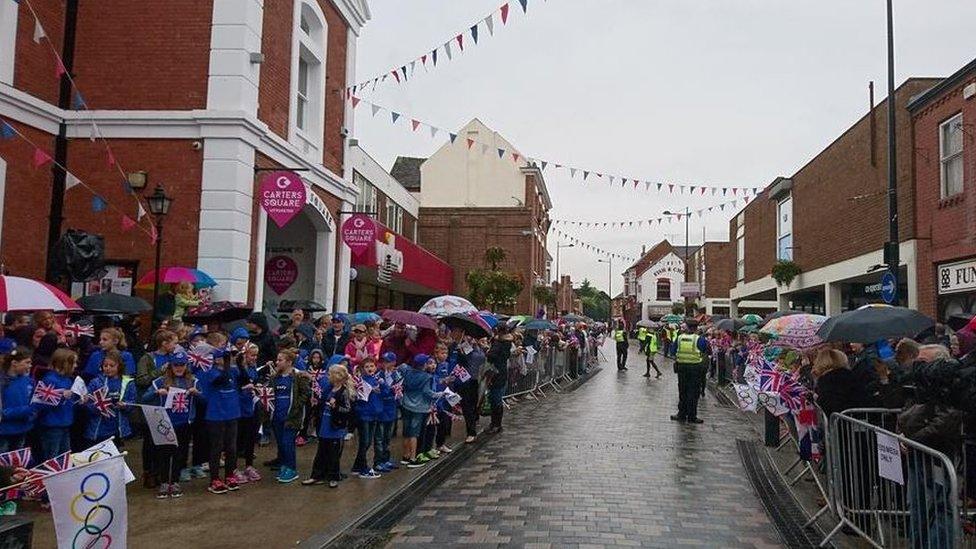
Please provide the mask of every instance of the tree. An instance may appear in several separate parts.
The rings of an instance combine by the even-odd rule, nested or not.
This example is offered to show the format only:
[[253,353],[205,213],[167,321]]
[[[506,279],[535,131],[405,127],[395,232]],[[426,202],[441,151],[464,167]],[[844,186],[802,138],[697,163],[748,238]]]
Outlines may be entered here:
[[489,247],[484,253],[485,268],[477,269],[468,272],[466,279],[469,289],[469,297],[476,306],[496,311],[502,308],[513,309],[519,295],[526,286],[520,274],[499,270],[497,265],[505,260],[507,253],[502,247]]
[[596,319],[609,318],[610,306],[610,299],[608,294],[594,287],[588,279],[584,279],[579,287],[575,291],[576,296],[581,300],[583,307],[583,314]]
[[555,305],[557,296],[554,290],[550,286],[538,285],[533,288],[533,297],[538,301],[540,305]]

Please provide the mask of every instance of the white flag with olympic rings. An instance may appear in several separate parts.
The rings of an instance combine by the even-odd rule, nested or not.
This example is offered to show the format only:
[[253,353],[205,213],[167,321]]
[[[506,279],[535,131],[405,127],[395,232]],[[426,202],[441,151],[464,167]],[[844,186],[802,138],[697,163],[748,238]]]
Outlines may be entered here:
[[122,455],[101,460],[85,466],[72,468],[44,479],[44,483],[48,493],[55,525],[58,547],[64,549],[101,547],[116,549],[124,549],[127,544],[127,503],[125,489],[125,463]]

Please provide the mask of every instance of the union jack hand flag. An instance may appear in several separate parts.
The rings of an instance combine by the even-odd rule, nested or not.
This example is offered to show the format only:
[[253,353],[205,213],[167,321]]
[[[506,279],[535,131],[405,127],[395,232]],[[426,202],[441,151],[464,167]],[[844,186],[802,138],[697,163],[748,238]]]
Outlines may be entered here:
[[15,467],[25,468],[30,462],[32,457],[30,448],[24,448],[15,450],[0,454],[0,465],[8,467]]
[[32,398],[31,403],[38,403],[51,406],[57,406],[61,401],[63,393],[52,385],[39,381],[36,386]]
[[90,393],[94,406],[103,417],[115,417],[116,413],[112,408],[112,402],[108,395],[107,387],[103,386],[97,390]]
[[401,400],[403,397],[403,381],[398,381],[391,386],[396,400]]
[[94,337],[94,328],[92,324],[83,324],[68,322],[63,327],[64,336],[71,335],[77,338],[83,336]]
[[196,345],[187,352],[187,356],[189,364],[201,370],[206,371],[210,370],[213,366],[214,361],[213,356],[213,347],[206,345]]
[[455,377],[460,382],[464,383],[471,379],[471,375],[462,365],[458,364],[454,368],[451,372],[451,375]]
[[72,466],[70,451],[58,456],[50,459],[31,469],[26,476],[23,490],[28,494],[36,497],[44,493],[45,489],[42,479],[49,476],[67,469]]
[[429,425],[435,425],[439,424],[439,419],[436,410],[436,408],[432,406],[430,410],[426,424]]
[[184,413],[188,412],[189,408],[189,397],[187,392],[181,392],[173,395],[172,402],[171,410],[175,413]]
[[271,414],[274,410],[274,391],[272,387],[262,386],[257,386],[254,390],[255,394],[254,399],[255,403],[260,403],[265,410]]

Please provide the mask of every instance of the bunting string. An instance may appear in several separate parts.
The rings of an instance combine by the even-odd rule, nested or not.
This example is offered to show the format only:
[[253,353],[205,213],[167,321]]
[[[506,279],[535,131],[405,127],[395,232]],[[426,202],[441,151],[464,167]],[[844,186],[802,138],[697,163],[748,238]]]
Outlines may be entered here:
[[[564,163],[524,155],[514,150],[510,150],[464,136],[463,141],[469,150],[475,150],[484,154],[497,155],[499,160],[509,159],[519,166],[522,161],[527,165],[536,165],[544,172],[555,169],[568,174],[571,179],[586,183],[600,181],[608,184],[610,188],[629,188],[643,192],[655,192],[673,195],[704,196],[733,196],[743,198],[757,195],[763,187],[737,186],[713,186],[698,184],[677,183],[672,180],[650,180],[607,173]],[[439,133],[445,135],[452,145],[461,137],[454,131],[440,127],[377,104],[354,95],[350,99],[354,110],[360,103],[368,105],[374,118],[382,112],[387,113],[391,124],[395,126],[402,119],[410,121],[409,128],[411,132],[416,133],[425,127],[432,138],[437,138]]]
[[585,228],[601,229],[606,228],[615,229],[641,227],[646,223],[649,228],[655,224],[660,225],[664,223],[684,220],[686,215],[690,218],[695,216],[701,217],[716,210],[725,211],[727,207],[731,212],[740,202],[745,206],[752,197],[747,196],[742,198],[695,210],[691,210],[687,213],[679,212],[672,215],[663,215],[659,217],[647,219],[608,221],[595,221],[564,220],[552,219],[552,225],[567,225]]
[[[422,54],[395,66],[388,70],[346,88],[346,97],[374,90],[378,84],[391,80],[399,84],[403,84],[412,79],[420,68],[427,72],[447,62],[464,53],[466,49],[477,45],[487,37],[493,37],[496,29],[495,21],[502,23],[499,29],[507,26],[512,12],[510,2],[506,2],[486,16],[478,19],[475,23],[453,34],[445,41],[439,45],[428,49]],[[527,14],[528,0],[518,0],[523,16]]]
[[635,258],[611,252],[599,247],[595,246],[557,229],[551,228],[550,230],[560,239],[570,242],[575,246],[592,252],[602,257],[620,260],[631,263],[637,262]]

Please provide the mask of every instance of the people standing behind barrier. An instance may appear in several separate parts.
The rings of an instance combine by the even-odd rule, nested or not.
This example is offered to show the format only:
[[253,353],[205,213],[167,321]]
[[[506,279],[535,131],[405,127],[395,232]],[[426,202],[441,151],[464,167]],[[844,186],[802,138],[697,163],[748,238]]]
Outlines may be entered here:
[[698,405],[705,358],[711,353],[707,340],[696,333],[696,324],[689,322],[682,327],[684,333],[676,337],[672,347],[675,358],[675,364],[674,368],[678,378],[679,401],[677,414],[670,416],[670,420],[697,424],[704,423],[698,416]]
[[648,330],[645,335],[644,346],[644,351],[646,355],[646,372],[643,377],[650,377],[650,370],[652,366],[656,373],[656,378],[660,378],[662,374],[655,363],[654,358],[659,349],[658,333],[653,330]]
[[507,385],[508,375],[508,361],[512,354],[513,344],[513,337],[509,332],[507,324],[500,323],[496,329],[496,335],[486,356],[489,367],[485,369],[485,376],[487,387],[487,396],[491,411],[490,413],[491,421],[488,431],[490,433],[497,433],[502,431],[502,421],[504,409],[503,404],[503,399]]
[[628,354],[629,338],[624,325],[624,321],[617,321],[616,327],[613,331],[613,337],[616,344],[616,355],[617,369],[621,371],[627,370],[626,366]]
[[855,375],[850,369],[847,356],[838,349],[822,349],[817,354],[813,362],[812,374],[816,382],[815,386],[816,402],[828,417],[834,413],[838,413],[848,409],[870,407],[873,403],[866,388],[856,382]]
[[457,367],[462,367],[469,377],[466,381],[456,380],[454,389],[462,398],[461,403],[462,413],[464,417],[466,432],[465,443],[473,443],[476,439],[479,416],[478,407],[479,393],[478,389],[480,371],[486,360],[485,351],[478,342],[465,335],[462,329],[455,328],[451,330],[451,341],[448,348],[449,352],[449,362],[453,371]]

